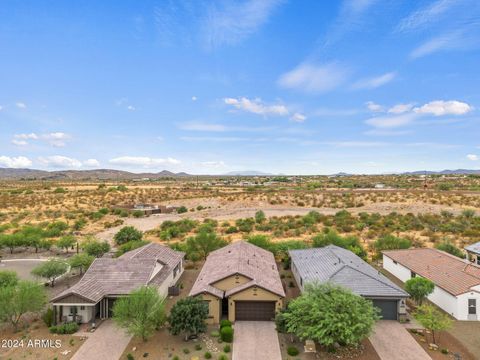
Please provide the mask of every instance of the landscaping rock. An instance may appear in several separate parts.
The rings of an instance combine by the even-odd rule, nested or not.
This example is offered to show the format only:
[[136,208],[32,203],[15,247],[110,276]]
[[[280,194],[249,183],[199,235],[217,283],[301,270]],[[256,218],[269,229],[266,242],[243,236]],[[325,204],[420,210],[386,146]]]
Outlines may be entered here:
[[431,343],[429,345],[429,349],[432,350],[437,351],[438,349],[438,345]]

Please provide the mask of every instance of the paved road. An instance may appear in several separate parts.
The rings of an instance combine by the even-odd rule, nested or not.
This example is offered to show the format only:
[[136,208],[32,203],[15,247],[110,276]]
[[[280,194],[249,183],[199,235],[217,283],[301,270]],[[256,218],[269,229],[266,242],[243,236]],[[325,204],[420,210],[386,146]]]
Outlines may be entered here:
[[98,328],[94,333],[90,333],[88,337],[78,351],[74,355],[70,360],[86,360],[91,359],[114,360],[119,360],[125,348],[131,340],[131,336],[126,334],[123,330],[117,327],[112,320],[107,320],[102,322]]
[[233,347],[233,355],[232,360],[281,360],[281,355],[277,332],[276,331],[274,322],[260,321],[236,321],[234,327],[235,333]]
[[431,358],[412,336],[403,325],[396,321],[381,320],[376,324],[374,332],[369,338],[379,357],[383,360],[403,360],[407,359],[412,360],[431,360]]

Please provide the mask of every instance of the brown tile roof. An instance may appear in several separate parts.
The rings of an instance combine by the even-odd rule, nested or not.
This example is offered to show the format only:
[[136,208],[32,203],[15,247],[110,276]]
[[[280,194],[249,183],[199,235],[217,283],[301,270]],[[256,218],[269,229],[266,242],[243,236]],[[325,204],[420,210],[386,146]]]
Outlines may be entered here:
[[445,252],[435,249],[424,248],[420,249],[394,250],[387,251],[383,251],[383,254],[419,275],[432,281],[439,287],[456,296],[471,291],[471,287],[480,285],[480,268],[474,264],[468,263],[461,259]]
[[226,297],[252,286],[257,286],[283,297],[285,293],[278,272],[274,257],[272,253],[249,243],[244,241],[239,241],[210,253],[198,277],[191,290],[190,295],[193,296],[207,292],[220,298],[224,298],[224,292],[214,287],[213,284],[232,275],[239,274],[251,279],[248,283],[229,290],[225,294]]
[[[55,302],[68,295],[77,295],[89,300],[93,303],[100,301],[103,297],[111,295],[125,295],[142,286],[151,285],[161,285],[168,275],[184,256],[184,253],[173,250],[163,245],[151,243],[127,253],[115,259],[109,258],[99,258],[95,260],[80,281],[70,288],[64,291],[50,301]],[[155,271],[160,267],[158,264],[162,265],[160,270],[156,274]]]

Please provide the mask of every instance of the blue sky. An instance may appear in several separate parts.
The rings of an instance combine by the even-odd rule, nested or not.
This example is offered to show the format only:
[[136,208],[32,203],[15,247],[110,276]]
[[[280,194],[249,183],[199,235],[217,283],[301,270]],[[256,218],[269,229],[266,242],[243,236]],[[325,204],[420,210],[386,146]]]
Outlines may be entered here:
[[114,168],[139,172],[160,170],[185,171],[196,174],[215,174],[252,169],[274,173],[301,174],[327,174],[336,172],[379,173],[428,169],[480,168],[480,70],[480,2],[476,0],[397,1],[393,0],[295,1],[291,0],[195,1],[21,1],[5,0],[0,8],[0,167],[25,167],[51,170],[70,169]]

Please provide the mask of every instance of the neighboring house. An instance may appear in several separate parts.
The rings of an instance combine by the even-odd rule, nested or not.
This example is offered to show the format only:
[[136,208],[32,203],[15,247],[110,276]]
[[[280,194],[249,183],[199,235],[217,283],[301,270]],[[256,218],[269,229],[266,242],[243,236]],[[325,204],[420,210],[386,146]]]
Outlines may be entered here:
[[157,288],[160,295],[167,296],[169,287],[174,286],[183,272],[183,259],[186,254],[171,249],[163,245],[151,243],[126,253],[118,258],[96,258],[80,281],[51,300],[53,305],[55,322],[75,321],[83,323],[93,322],[96,318],[103,319],[111,317],[113,305],[116,299],[127,295],[134,290],[142,286],[153,286]]
[[277,311],[282,310],[285,294],[273,254],[268,251],[244,241],[239,241],[210,253],[199,275],[190,292],[190,296],[202,296],[203,300],[209,303],[209,323],[216,324],[225,316],[231,321],[242,320],[273,320]]
[[479,265],[480,265],[480,242],[476,242],[476,243],[469,245],[464,248],[466,250],[468,257],[469,260]]
[[388,271],[399,279],[404,282],[414,277],[419,276],[431,280],[435,285],[434,292],[427,297],[430,301],[458,320],[479,320],[477,306],[480,302],[480,267],[476,265],[447,253],[436,249],[424,248],[420,249],[394,250],[383,252],[383,267]]
[[354,293],[368,299],[372,300],[374,306],[380,308],[382,319],[396,320],[405,315],[405,299],[410,295],[352,252],[334,245],[329,245],[324,247],[300,250],[290,250],[291,268],[299,289],[303,292],[307,283],[333,283],[349,289]]

